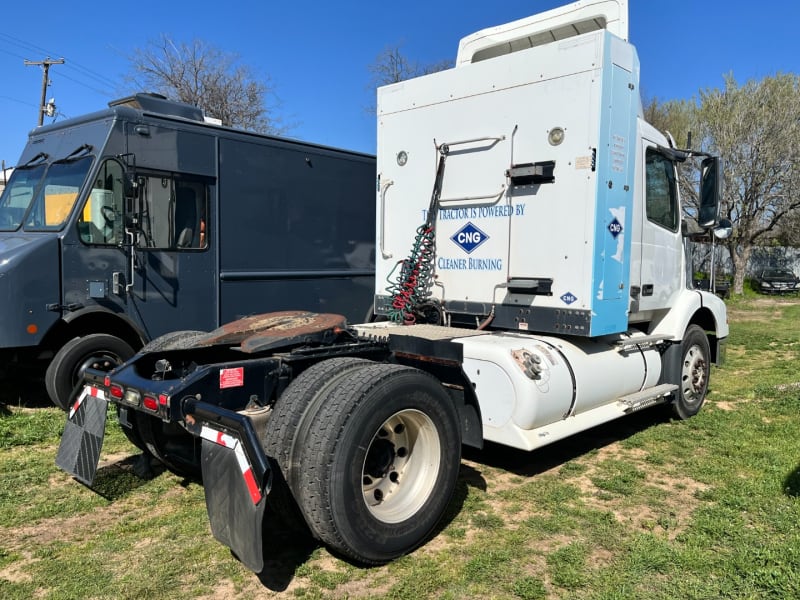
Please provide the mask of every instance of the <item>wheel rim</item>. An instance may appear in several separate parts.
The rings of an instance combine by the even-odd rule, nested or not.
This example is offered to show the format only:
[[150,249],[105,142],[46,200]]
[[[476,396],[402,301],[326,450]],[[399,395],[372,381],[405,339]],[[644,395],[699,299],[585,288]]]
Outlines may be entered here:
[[109,371],[123,362],[120,356],[110,352],[106,351],[92,354],[78,364],[73,375],[73,385],[84,379],[86,368],[90,368],[103,371]]
[[374,517],[386,523],[398,523],[414,516],[425,503],[435,486],[440,468],[441,448],[438,432],[432,420],[419,410],[408,409],[395,413],[382,424],[371,440],[362,469],[362,493],[367,508]]
[[695,401],[702,399],[707,381],[707,363],[702,348],[698,345],[694,345],[689,348],[684,358],[682,373],[682,391],[684,398],[688,401]]

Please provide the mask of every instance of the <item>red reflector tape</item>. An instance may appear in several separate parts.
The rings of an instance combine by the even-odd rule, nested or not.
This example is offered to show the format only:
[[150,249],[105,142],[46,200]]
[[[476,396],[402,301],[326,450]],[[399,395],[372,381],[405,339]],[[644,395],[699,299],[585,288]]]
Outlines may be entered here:
[[263,497],[260,489],[256,481],[250,464],[245,453],[242,445],[236,437],[230,435],[203,425],[201,428],[201,438],[227,448],[233,450],[239,467],[253,504],[258,504]]
[[89,388],[89,386],[85,386],[83,390],[71,407],[68,416],[68,420],[71,420],[77,411],[87,395],[87,391]]

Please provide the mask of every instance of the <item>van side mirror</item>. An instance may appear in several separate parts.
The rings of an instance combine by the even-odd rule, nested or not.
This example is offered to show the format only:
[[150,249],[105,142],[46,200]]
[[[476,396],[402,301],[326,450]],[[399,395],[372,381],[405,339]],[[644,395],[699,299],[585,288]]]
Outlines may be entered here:
[[720,188],[721,173],[720,172],[720,161],[718,157],[709,157],[704,159],[701,163],[700,171],[701,171],[699,196],[700,200],[700,204],[698,218],[698,224],[704,228],[709,228],[716,225],[719,206]]
[[137,179],[135,174],[128,171],[126,171],[123,178],[123,193],[126,201],[133,201],[137,196],[138,184]]

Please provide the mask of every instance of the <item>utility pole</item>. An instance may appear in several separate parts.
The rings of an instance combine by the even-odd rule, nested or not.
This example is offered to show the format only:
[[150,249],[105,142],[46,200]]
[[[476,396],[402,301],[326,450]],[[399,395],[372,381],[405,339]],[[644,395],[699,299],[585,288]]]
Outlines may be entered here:
[[43,119],[48,109],[46,102],[46,93],[49,82],[48,74],[50,65],[60,64],[64,64],[64,59],[52,60],[48,57],[42,61],[34,61],[24,60],[24,66],[42,66],[43,70],[41,97],[39,108],[38,124],[39,126],[43,125]]

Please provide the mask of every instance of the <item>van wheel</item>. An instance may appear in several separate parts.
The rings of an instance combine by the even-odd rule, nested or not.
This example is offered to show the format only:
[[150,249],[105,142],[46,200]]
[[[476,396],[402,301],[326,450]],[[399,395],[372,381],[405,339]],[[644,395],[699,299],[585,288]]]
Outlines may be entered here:
[[673,412],[679,419],[687,419],[698,413],[704,403],[708,387],[710,371],[710,347],[708,339],[703,329],[696,325],[690,325],[687,329],[681,344],[681,355],[679,387],[672,405]]
[[364,359],[348,357],[330,359],[315,364],[299,375],[281,395],[268,422],[264,438],[264,450],[277,468],[274,472],[272,490],[267,498],[271,508],[288,528],[299,531],[307,530],[306,523],[290,491],[289,481],[297,482],[297,470],[299,466],[299,451],[305,443],[309,424],[326,394],[341,377],[354,369],[375,363]]
[[168,333],[154,339],[141,348],[140,352],[151,352],[169,350],[180,350],[189,348],[193,346],[195,341],[207,335],[207,332],[192,330],[186,330],[184,331],[177,331]]
[[381,564],[409,552],[424,542],[444,513],[454,490],[460,466],[461,442],[458,412],[452,400],[435,378],[420,370],[399,365],[382,364],[364,367],[339,379],[312,419],[302,453],[298,484],[293,491],[314,534],[333,549],[364,564]]
[[65,411],[71,400],[71,395],[76,385],[82,382],[86,368],[91,368],[108,371],[121,364],[134,355],[134,350],[128,343],[117,337],[106,334],[92,334],[70,340],[56,353],[45,373],[45,387],[52,402]]

